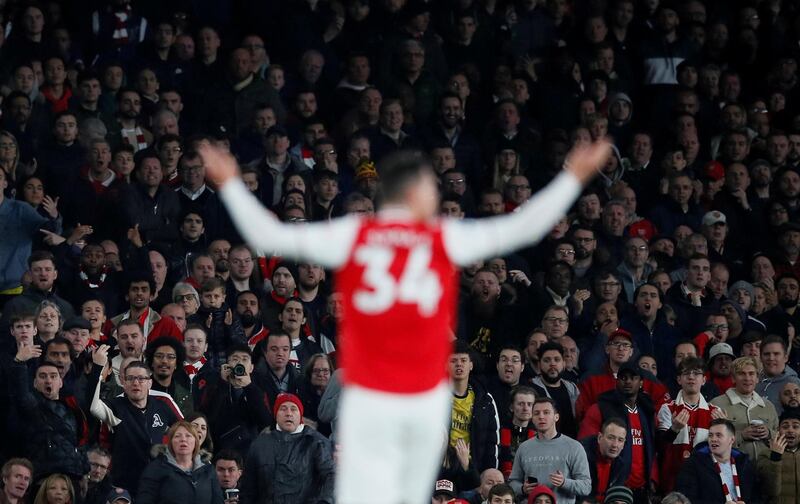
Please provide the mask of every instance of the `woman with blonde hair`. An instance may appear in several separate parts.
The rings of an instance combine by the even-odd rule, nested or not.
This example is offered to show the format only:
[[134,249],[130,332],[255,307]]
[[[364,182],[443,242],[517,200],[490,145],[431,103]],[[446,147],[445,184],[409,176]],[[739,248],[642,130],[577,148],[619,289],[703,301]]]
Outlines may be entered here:
[[35,497],[34,504],[73,504],[75,501],[75,490],[70,478],[65,475],[56,473],[47,477],[41,485]]
[[223,495],[213,466],[203,461],[200,455],[200,438],[193,425],[184,419],[173,424],[167,433],[167,445],[157,447],[158,455],[143,471],[139,485],[136,504],[223,504]]
[[498,150],[494,157],[492,168],[492,178],[490,182],[492,188],[503,192],[506,184],[512,176],[521,174],[520,158],[519,154],[513,146],[509,143],[502,143],[498,146]]

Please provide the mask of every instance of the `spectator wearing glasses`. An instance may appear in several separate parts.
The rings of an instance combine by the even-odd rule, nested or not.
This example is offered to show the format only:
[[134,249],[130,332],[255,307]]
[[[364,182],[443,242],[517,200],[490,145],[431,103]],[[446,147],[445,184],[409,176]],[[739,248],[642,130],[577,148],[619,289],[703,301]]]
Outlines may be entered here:
[[[110,348],[106,345],[100,345],[92,354],[93,366],[87,383],[87,393],[92,394],[90,412],[101,424],[101,430],[109,436],[112,458],[111,475],[115,484],[135,493],[143,470],[150,461],[150,451],[152,446],[163,442],[163,438],[171,425],[183,417],[177,405],[168,394],[151,390],[152,386],[151,370],[142,362],[138,361],[130,362],[121,372],[123,394],[109,399],[100,399],[101,374],[108,363],[108,353]],[[136,323],[126,321],[121,324]]]
[[647,242],[643,238],[637,237],[631,237],[626,240],[624,245],[623,260],[616,269],[621,279],[624,293],[628,303],[633,303],[635,293],[638,288],[646,283],[647,279],[653,271],[652,265],[648,263],[649,251]]

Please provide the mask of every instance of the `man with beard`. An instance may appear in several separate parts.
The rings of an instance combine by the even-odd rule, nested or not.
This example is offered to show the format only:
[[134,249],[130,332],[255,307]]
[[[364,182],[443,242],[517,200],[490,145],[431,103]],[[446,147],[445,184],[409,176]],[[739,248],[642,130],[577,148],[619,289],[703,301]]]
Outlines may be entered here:
[[462,302],[459,312],[458,339],[466,341],[474,351],[490,359],[497,355],[500,349],[506,341],[513,341],[524,333],[526,329],[522,325],[522,314],[517,313],[515,308],[503,305],[499,301],[501,290],[499,281],[495,273],[487,269],[481,269],[474,275],[470,293]]
[[93,354],[93,364],[90,376],[88,390],[94,392],[90,411],[102,424],[101,429],[110,436],[112,459],[112,478],[115,484],[135,493],[142,472],[150,460],[150,450],[153,445],[162,443],[165,435],[172,424],[183,418],[177,406],[170,396],[161,392],[151,391],[151,372],[143,362],[133,361],[122,371],[123,394],[109,399],[101,399],[99,392],[101,381],[101,373],[107,364],[109,347],[101,344]]
[[703,361],[695,357],[690,357],[682,360],[678,367],[678,382],[681,388],[674,400],[661,406],[657,416],[657,437],[661,452],[659,489],[665,494],[673,490],[677,473],[694,448],[707,440],[710,423],[713,419],[723,417],[722,410],[708,404],[701,394],[701,389],[705,382]]
[[520,383],[520,379],[524,366],[522,355],[521,351],[515,346],[509,345],[504,345],[500,351],[496,363],[496,373],[492,374],[486,381],[486,387],[488,391],[494,399],[499,413],[501,421],[509,420],[511,412],[511,396],[512,392]]
[[576,278],[587,280],[592,278],[595,271],[602,266],[597,261],[595,255],[597,248],[597,239],[593,228],[581,225],[573,226],[571,233],[572,240],[575,244],[576,260],[573,269]]
[[118,386],[123,386],[123,381],[121,371],[121,363],[127,359],[133,359],[139,361],[143,360],[143,352],[145,341],[142,329],[136,320],[128,319],[121,322],[117,327],[116,333],[117,345],[120,354],[111,359],[111,368]]
[[230,266],[230,271],[226,285],[226,299],[235,300],[239,292],[249,291],[263,293],[263,287],[253,280],[253,274],[256,264],[253,253],[244,243],[231,248],[228,254],[228,259]]
[[731,365],[736,356],[731,346],[723,342],[713,344],[709,352],[708,362],[709,369],[706,373],[706,382],[710,385],[705,392],[707,400],[710,394],[712,398],[719,394],[723,394],[734,385]]
[[153,341],[148,345],[145,355],[145,361],[151,369],[153,380],[151,389],[169,394],[178,406],[181,412],[185,416],[194,410],[194,403],[189,384],[182,367],[178,369],[178,364],[185,361],[185,350],[182,344],[173,338],[162,337]]
[[607,488],[625,484],[630,469],[624,462],[620,456],[625,446],[627,434],[627,426],[624,420],[615,416],[604,421],[600,431],[597,435],[580,440],[586,453],[592,481],[591,493],[585,496],[585,501],[594,502],[603,502]]
[[158,312],[150,307],[154,285],[151,274],[134,273],[129,276],[126,299],[129,304],[129,310],[113,318],[111,323],[117,328],[122,321],[131,319],[140,324],[146,341],[150,341],[163,336],[170,336],[181,342],[183,335],[173,320],[168,317],[161,317]]
[[278,316],[282,310],[284,305],[289,298],[297,295],[296,289],[298,276],[296,268],[291,264],[287,262],[281,262],[275,266],[271,277],[272,291],[268,293],[262,306],[262,319],[266,327],[279,327],[279,323]]
[[756,471],[749,457],[734,447],[737,436],[737,431],[733,423],[726,419],[716,419],[711,422],[708,436],[709,440],[708,445],[697,449],[684,464],[678,476],[676,489],[687,497],[692,503],[730,502],[741,504],[753,502],[755,487]]
[[764,486],[764,490],[769,499],[769,503],[782,504],[795,504],[800,496],[800,453],[800,409],[785,410],[780,417],[779,430],[776,436],[770,440],[770,453],[762,453],[758,461],[758,471]]
[[777,277],[775,284],[775,289],[777,294],[778,302],[784,313],[784,317],[795,327],[800,327],[800,311],[797,309],[800,296],[800,282],[797,277],[791,274],[787,274]]
[[319,332],[319,327],[320,321],[325,313],[327,305],[326,300],[326,296],[321,287],[322,282],[326,279],[325,272],[321,265],[305,262],[301,262],[297,264],[298,278],[297,280],[298,296],[304,305],[308,320],[308,324],[312,334],[316,337]]
[[229,254],[231,247],[231,243],[224,239],[218,239],[212,241],[207,248],[207,252],[214,262],[216,275],[223,280],[228,281],[231,268],[229,260]]
[[624,317],[619,326],[628,331],[633,335],[635,349],[638,355],[645,354],[654,356],[659,372],[659,376],[662,382],[669,383],[675,376],[675,366],[673,358],[673,351],[681,336],[675,328],[668,323],[662,311],[662,293],[655,285],[645,284],[637,288],[633,297],[635,313]]
[[132,89],[122,89],[117,94],[117,117],[115,122],[110,125],[108,137],[115,146],[122,144],[131,145],[135,152],[146,149],[153,143],[153,137],[152,133],[143,127],[140,122],[140,117],[142,109],[141,104],[141,98],[138,92]]
[[464,117],[464,105],[458,95],[450,93],[444,93],[439,100],[438,121],[430,128],[430,132],[426,136],[429,145],[440,143],[452,146],[456,161],[456,166],[463,170],[468,180],[475,181],[479,179],[481,174],[481,168],[480,149],[477,140],[468,132],[464,131],[463,123]]
[[239,316],[246,337],[251,350],[254,350],[255,344],[264,339],[268,333],[261,320],[260,301],[258,297],[254,292],[246,290],[238,293],[236,297],[236,311]]
[[536,435],[532,422],[532,408],[536,398],[536,393],[534,389],[526,386],[517,386],[511,394],[510,418],[505,420],[501,421],[499,451],[499,467],[506,479],[510,476],[516,451],[520,444]]
[[800,408],[800,385],[796,382],[790,381],[785,383],[781,390],[780,399],[781,405],[784,410],[796,408]]
[[634,362],[627,362],[622,365],[617,373],[615,389],[604,393],[599,396],[596,404],[589,408],[583,421],[578,435],[580,439],[599,433],[603,422],[613,417],[625,419],[627,434],[626,443],[621,456],[625,463],[631,469],[625,484],[633,491],[635,498],[634,502],[647,502],[647,496],[652,492],[654,483],[651,479],[656,461],[656,450],[653,400],[642,390],[643,380],[642,375],[643,371]]
[[539,366],[541,374],[532,380],[538,396],[550,397],[555,401],[559,412],[558,431],[572,438],[576,438],[578,427],[575,417],[575,405],[580,393],[575,383],[561,377],[565,367],[564,350],[560,344],[552,342],[547,342],[538,347]]

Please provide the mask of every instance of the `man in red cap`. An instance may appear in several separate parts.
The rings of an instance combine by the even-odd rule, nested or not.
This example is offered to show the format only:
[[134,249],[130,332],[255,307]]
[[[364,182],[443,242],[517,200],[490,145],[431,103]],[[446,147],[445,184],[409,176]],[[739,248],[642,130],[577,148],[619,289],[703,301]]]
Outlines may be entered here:
[[[600,394],[614,389],[617,381],[617,372],[625,363],[629,362],[634,352],[633,339],[631,333],[623,329],[618,329],[611,333],[605,347],[608,360],[605,370],[601,373],[591,375],[585,378],[579,385],[580,394],[576,403],[576,416],[579,421],[583,418],[589,408],[596,403]],[[642,382],[643,388],[651,397],[658,407],[670,400],[668,390],[651,374],[645,371]]]
[[241,500],[248,503],[263,502],[306,502],[333,503],[334,465],[330,441],[314,429],[308,428],[303,424],[303,406],[299,397],[293,394],[283,393],[277,396],[273,409],[276,425],[275,431],[261,433],[253,443],[247,457],[241,487]]

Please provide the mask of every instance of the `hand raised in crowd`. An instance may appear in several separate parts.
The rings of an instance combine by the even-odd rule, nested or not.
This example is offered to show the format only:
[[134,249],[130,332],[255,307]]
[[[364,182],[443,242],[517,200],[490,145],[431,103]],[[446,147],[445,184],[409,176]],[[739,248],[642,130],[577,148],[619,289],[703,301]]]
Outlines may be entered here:
[[97,347],[92,353],[92,362],[97,365],[104,367],[108,364],[108,354],[110,349],[110,345],[102,344]]
[[40,357],[42,353],[41,346],[32,344],[23,341],[19,341],[17,346],[18,350],[14,359],[19,362],[26,362],[31,359]]
[[575,315],[580,315],[583,311],[585,301],[591,297],[591,292],[587,289],[579,289],[575,291],[572,297]]
[[78,224],[71,234],[66,240],[69,245],[75,244],[81,246],[84,242],[84,238],[92,234],[94,230],[91,225],[81,225],[79,222]]
[[783,454],[787,446],[787,441],[785,437],[782,433],[777,433],[777,435],[773,436],[770,441],[770,450],[775,453],[779,454]]
[[457,457],[462,467],[465,471],[468,469],[470,460],[470,446],[462,439],[458,439],[456,442],[455,449]]
[[66,238],[56,233],[44,229],[40,229],[39,232],[43,234],[43,241],[48,245],[54,247],[59,245],[65,242]]
[[46,212],[52,219],[56,219],[59,216],[58,205],[59,198],[57,197],[54,199],[49,196],[50,195],[45,195],[42,201],[42,206]]
[[224,324],[227,326],[231,326],[233,322],[233,317],[232,310],[228,309],[225,314],[224,320]]
[[688,425],[688,422],[690,418],[690,414],[688,410],[682,409],[677,415],[673,415],[672,421],[671,430],[675,432],[679,432]]
[[523,271],[519,270],[509,270],[509,277],[513,283],[520,283],[528,287],[532,283],[528,277]]
[[128,229],[127,234],[128,239],[136,248],[140,248],[144,246],[144,243],[141,234],[139,230],[139,224],[135,224],[132,228]]

